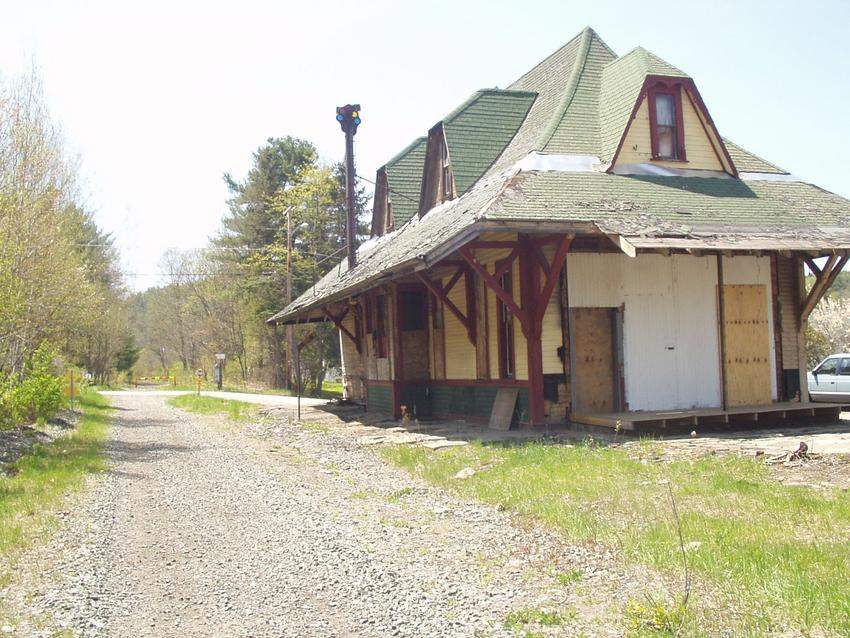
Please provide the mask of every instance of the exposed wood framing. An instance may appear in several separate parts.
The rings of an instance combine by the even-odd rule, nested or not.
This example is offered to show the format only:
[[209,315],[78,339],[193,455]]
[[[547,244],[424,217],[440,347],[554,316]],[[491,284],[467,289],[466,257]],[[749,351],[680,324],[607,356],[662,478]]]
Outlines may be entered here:
[[[541,424],[545,422],[543,388],[542,347],[542,321],[548,303],[560,277],[573,236],[565,235],[534,239],[526,235],[519,235],[516,242],[472,242],[460,248],[458,252],[519,321],[526,341],[528,364],[530,417],[532,424]],[[478,261],[473,252],[475,247],[484,248],[512,248],[511,256],[501,263],[495,274],[490,274],[485,266]],[[520,306],[503,287],[500,281],[501,274],[507,271],[516,255],[519,259],[520,275]],[[551,265],[546,259],[539,247],[554,242],[557,247]],[[540,261],[542,255],[548,269],[542,269]]]
[[359,355],[362,354],[361,340],[357,326],[357,317],[355,311],[355,334],[352,334],[342,322],[349,312],[349,307],[345,308],[342,313],[338,315],[334,315],[327,307],[323,306],[321,309],[325,315],[335,326],[339,330],[349,338],[354,344]]
[[[815,283],[805,300],[801,312],[801,319],[803,322],[807,321],[809,316],[816,305],[821,300],[846,264],[849,258],[846,256],[831,255],[828,259],[824,267],[817,270],[813,269],[816,279]],[[816,265],[812,262],[809,268]],[[813,261],[807,258],[805,262]]]
[[[471,284],[471,273],[465,265],[456,270],[444,287],[439,281],[432,280],[425,274],[417,271],[415,275],[420,282],[443,303],[444,307],[448,308],[466,329],[468,338],[472,344],[476,344],[475,296]],[[463,313],[447,295],[462,276],[465,276],[467,312]]]

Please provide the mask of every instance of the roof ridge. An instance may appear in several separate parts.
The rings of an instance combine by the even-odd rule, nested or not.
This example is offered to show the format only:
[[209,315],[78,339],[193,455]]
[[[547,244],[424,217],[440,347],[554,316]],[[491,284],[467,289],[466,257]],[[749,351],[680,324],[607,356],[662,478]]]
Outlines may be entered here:
[[509,85],[508,88],[515,85],[523,78],[531,74],[538,68],[548,62],[548,61],[585,34],[585,32],[593,32],[591,27],[587,26],[580,32],[573,37],[531,68],[527,70]]
[[575,95],[582,74],[585,68],[592,40],[595,33],[588,27],[582,31],[580,45],[571,72],[569,81],[565,87],[558,107],[542,133],[538,138],[536,147],[541,150],[545,147],[552,138],[561,122]]
[[419,144],[428,140],[424,135],[416,138],[403,149],[383,164],[380,168],[384,168],[396,163],[405,156]]

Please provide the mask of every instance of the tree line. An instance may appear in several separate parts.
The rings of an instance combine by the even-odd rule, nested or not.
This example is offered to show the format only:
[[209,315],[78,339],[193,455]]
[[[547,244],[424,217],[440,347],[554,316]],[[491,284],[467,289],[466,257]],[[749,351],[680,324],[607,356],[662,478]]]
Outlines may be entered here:
[[[342,165],[323,162],[312,142],[291,137],[270,138],[253,153],[251,169],[242,181],[225,172],[223,177],[230,194],[220,230],[201,251],[167,251],[160,262],[165,282],[134,296],[135,329],[144,352],[136,369],[146,374],[166,374],[186,378],[199,369],[209,373],[216,353],[226,354],[228,377],[244,384],[291,388],[295,374],[284,328],[269,326],[265,321],[288,303],[287,278],[291,270],[292,298],[296,298],[345,257],[345,177]],[[305,392],[320,393],[327,372],[340,365],[339,345],[331,326],[315,323],[308,328],[298,327],[298,342],[305,341],[301,359]],[[358,220],[362,219],[367,199],[363,188],[358,186],[356,202]],[[368,230],[359,222],[360,236]],[[317,338],[303,339],[311,332]]]
[[[18,77],[0,78],[0,423],[7,425],[29,418],[46,417],[60,402],[58,377],[67,367],[77,367],[89,373],[96,382],[106,382],[114,373],[130,369],[135,360],[136,350],[132,331],[128,328],[129,297],[123,284],[113,238],[98,227],[80,195],[78,170],[69,155],[59,126],[47,108],[40,79],[34,72]],[[37,399],[42,392],[49,392],[54,400],[42,402]],[[41,404],[52,407],[35,409]]]

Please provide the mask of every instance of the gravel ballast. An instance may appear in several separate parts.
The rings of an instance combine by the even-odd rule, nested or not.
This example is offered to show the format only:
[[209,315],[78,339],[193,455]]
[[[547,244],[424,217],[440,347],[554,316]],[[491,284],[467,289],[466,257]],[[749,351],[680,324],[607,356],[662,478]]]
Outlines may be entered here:
[[[495,509],[436,489],[381,461],[373,446],[362,445],[342,430],[310,427],[267,416],[245,425],[190,414],[167,405],[163,397],[118,395],[109,397],[116,410],[107,450],[111,468],[60,514],[61,524],[51,540],[17,560],[11,581],[0,594],[4,633],[23,636],[51,636],[64,629],[81,636],[521,636],[504,622],[510,612],[527,609],[556,610],[564,620],[557,627],[527,627],[551,635],[621,636],[619,612],[624,592],[656,591],[664,585],[647,573],[630,570],[596,546],[567,544],[548,532]],[[581,574],[569,584],[557,581],[557,573]]]

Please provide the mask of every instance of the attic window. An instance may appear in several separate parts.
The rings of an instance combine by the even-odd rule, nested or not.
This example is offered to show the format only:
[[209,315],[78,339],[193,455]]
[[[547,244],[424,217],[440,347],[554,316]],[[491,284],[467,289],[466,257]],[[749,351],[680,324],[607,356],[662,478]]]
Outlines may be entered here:
[[650,120],[652,151],[652,158],[658,160],[685,161],[684,132],[681,101],[681,86],[677,84],[670,86],[660,84],[649,91],[649,98]]
[[453,181],[451,167],[447,146],[444,142],[442,149],[442,197],[444,201],[452,199],[453,195]]

